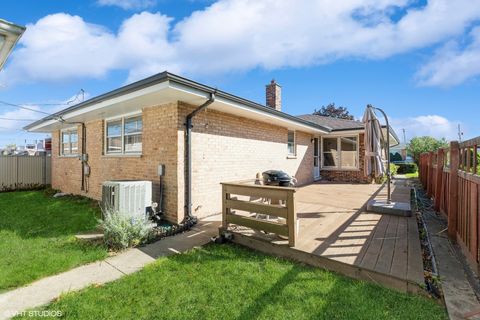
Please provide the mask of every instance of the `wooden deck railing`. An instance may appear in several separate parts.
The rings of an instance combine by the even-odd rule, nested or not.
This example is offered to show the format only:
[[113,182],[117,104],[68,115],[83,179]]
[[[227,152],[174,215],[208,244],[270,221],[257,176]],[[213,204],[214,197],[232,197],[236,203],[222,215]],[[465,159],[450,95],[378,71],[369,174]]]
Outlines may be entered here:
[[[222,183],[222,225],[225,230],[228,228],[229,224],[233,224],[250,228],[255,230],[268,232],[283,236],[288,237],[289,246],[295,246],[297,227],[297,221],[295,207],[295,188],[271,186],[256,184],[254,180],[228,183]],[[267,219],[260,219],[259,215],[271,216],[279,218],[277,222]]]
[[478,159],[480,155],[480,137],[460,143],[452,141],[449,148],[427,153],[421,155],[419,167],[420,171],[420,179],[429,196],[433,198],[435,209],[448,217],[448,234],[451,239],[457,241],[468,259],[478,272],[480,264],[479,240],[480,225],[479,191],[480,179],[480,168]]

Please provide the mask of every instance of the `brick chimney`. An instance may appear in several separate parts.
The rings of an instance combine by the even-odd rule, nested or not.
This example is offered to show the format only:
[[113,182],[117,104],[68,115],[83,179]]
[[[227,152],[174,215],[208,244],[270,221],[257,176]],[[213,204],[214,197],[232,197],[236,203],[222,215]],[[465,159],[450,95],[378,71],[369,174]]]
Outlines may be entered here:
[[266,106],[275,109],[279,111],[281,111],[281,87],[274,79],[272,80],[271,80],[270,84],[266,85]]

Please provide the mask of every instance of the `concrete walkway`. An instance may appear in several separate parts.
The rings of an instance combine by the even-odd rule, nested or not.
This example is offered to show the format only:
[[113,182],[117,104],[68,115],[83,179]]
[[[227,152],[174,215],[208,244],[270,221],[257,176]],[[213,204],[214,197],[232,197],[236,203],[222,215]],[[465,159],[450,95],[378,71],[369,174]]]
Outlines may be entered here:
[[198,246],[201,246],[209,242],[212,236],[217,235],[221,217],[217,216],[200,221],[191,231],[161,240],[143,247],[132,249],[102,261],[84,265],[60,274],[44,278],[24,287],[0,294],[0,319],[7,319],[19,312],[46,304],[57,298],[64,293],[79,290],[94,284],[103,284],[120,278],[125,275],[138,271],[148,264],[160,257],[180,253]]

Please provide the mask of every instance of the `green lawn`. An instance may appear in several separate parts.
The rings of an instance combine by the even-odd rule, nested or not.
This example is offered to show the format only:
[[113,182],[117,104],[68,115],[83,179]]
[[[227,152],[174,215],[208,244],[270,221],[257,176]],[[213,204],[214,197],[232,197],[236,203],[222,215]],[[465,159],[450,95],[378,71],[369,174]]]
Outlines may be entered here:
[[99,210],[93,206],[91,201],[86,199],[68,197],[55,199],[46,195],[43,191],[28,191],[24,192],[14,192],[0,193],[0,292],[5,290],[24,285],[43,277],[61,272],[82,264],[107,257],[107,252],[105,247],[82,244],[75,240],[74,235],[79,232],[91,230],[96,227]]
[[215,245],[211,244],[188,253],[160,259],[139,272],[103,286],[91,287],[80,292],[67,294],[52,304],[40,310],[61,311],[66,319],[296,319],[448,319],[444,309],[433,301],[423,297],[403,294],[367,283],[353,280],[325,271],[257,253],[234,245]]
[[418,172],[418,171],[414,173],[409,173],[405,174],[406,177],[410,179],[417,178],[418,178],[419,173]]

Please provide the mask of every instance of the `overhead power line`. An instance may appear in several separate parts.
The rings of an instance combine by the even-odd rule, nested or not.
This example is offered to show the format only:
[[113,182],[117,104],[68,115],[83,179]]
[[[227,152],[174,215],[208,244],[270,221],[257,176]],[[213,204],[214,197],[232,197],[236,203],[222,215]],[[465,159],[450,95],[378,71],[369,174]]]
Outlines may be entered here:
[[45,112],[31,108],[25,107],[26,106],[16,104],[3,101],[0,101],[0,104],[3,104],[9,106],[16,107],[22,109],[31,111],[44,114],[47,115],[52,115],[49,113]]
[[39,110],[31,108],[31,107],[38,106],[67,106],[78,100],[81,95],[81,102],[83,102],[85,98],[85,91],[82,89],[80,89],[75,96],[75,97],[68,101],[64,103],[39,103],[21,104],[17,104],[0,100],[0,104],[1,104],[18,108],[31,111],[33,112],[42,113],[42,114],[52,116],[53,114]]
[[6,118],[0,117],[0,120],[13,121],[37,121],[34,119],[20,119],[10,118]]
[[0,130],[4,130],[13,131],[25,132],[24,130],[20,129],[13,128],[1,127],[0,125]]

